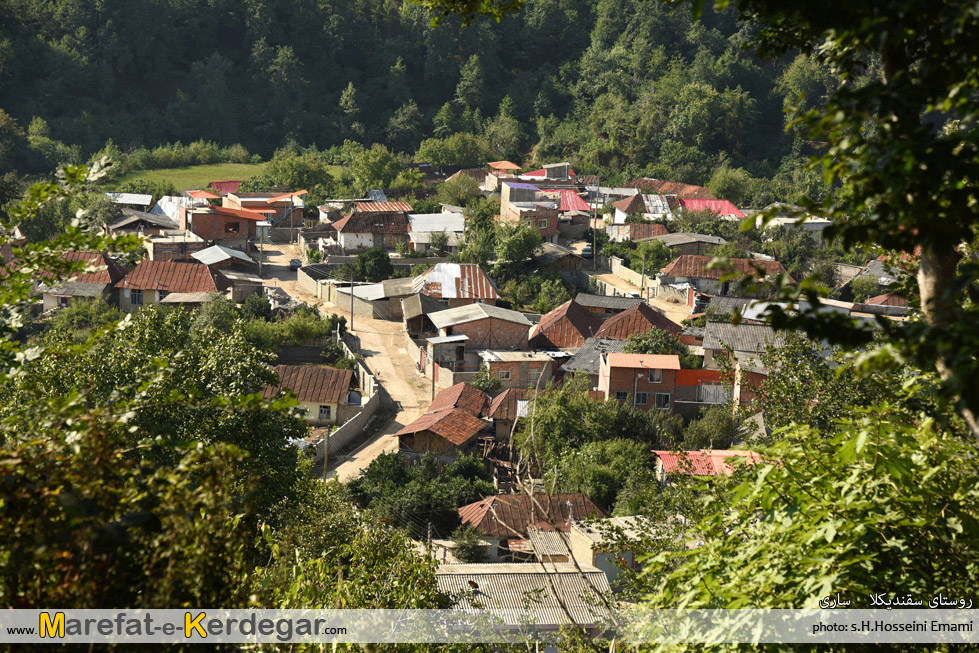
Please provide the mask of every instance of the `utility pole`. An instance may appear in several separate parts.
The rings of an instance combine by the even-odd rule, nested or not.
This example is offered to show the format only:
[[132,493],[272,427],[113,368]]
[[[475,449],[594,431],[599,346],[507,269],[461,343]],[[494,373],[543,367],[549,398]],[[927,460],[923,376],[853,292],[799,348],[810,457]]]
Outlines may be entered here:
[[592,228],[593,234],[593,247],[592,251],[593,267],[593,272],[597,270],[597,258],[598,254],[597,249],[597,232],[595,223],[597,219],[597,204],[600,199],[601,194],[600,191],[600,175],[596,179],[596,195],[595,202],[593,205]]
[[350,295],[350,325],[347,331],[353,331],[354,303],[354,268],[352,263],[351,266],[351,272]]
[[642,271],[641,280],[640,295],[643,302],[645,303],[645,289],[646,267],[646,255],[645,250],[643,254],[642,265]]
[[329,453],[330,431],[328,430],[325,437],[324,450],[323,473],[323,481],[327,481],[327,476]]

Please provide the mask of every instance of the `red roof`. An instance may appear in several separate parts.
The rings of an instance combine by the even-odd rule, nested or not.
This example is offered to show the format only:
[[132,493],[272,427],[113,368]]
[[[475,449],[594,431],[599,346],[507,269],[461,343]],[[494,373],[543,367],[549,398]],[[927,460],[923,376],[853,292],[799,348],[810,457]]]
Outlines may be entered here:
[[[521,176],[546,177],[546,171],[543,167],[542,169],[534,170],[529,172],[521,173]],[[569,167],[568,171],[569,177],[573,178],[577,176],[574,170]]]
[[308,193],[307,189],[299,191],[288,193],[273,197],[267,200],[268,203],[272,203],[286,200],[301,196]]
[[231,284],[226,277],[200,263],[142,260],[116,287],[138,290],[159,290],[175,293],[202,293],[226,290]]
[[645,203],[640,194],[635,194],[613,203],[613,207],[627,214],[645,213],[646,209]]
[[702,199],[694,199],[680,198],[680,204],[683,209],[691,211],[708,211],[724,217],[734,217],[743,218],[747,216],[743,213],[728,200]]
[[481,301],[501,298],[493,281],[481,268],[478,264],[439,263],[415,278],[412,283],[413,292],[423,294],[440,299],[460,298]]
[[649,222],[633,223],[625,225],[629,227],[629,238],[634,241],[646,239],[651,239],[657,236],[665,235],[669,233],[666,227],[662,224]]
[[490,398],[486,393],[467,383],[461,382],[439,392],[429,407],[428,412],[433,412],[455,408],[461,408],[476,416],[480,416],[487,412],[490,404]]
[[456,446],[463,446],[490,425],[463,408],[450,408],[452,409],[427,412],[399,431],[395,435],[411,435],[424,431],[429,431],[443,438]]
[[236,209],[228,207],[218,206],[209,206],[207,208],[210,212],[237,217],[250,220],[261,221],[266,219],[262,212],[257,210],[243,209]]
[[890,292],[888,293],[869,298],[863,303],[871,305],[899,306],[908,306],[908,299],[896,292]]
[[209,187],[214,188],[215,190],[223,195],[236,192],[242,182],[241,180],[231,180],[227,181],[217,181],[209,183]]
[[675,195],[681,198],[700,199],[714,199],[710,190],[704,187],[680,182],[669,181],[649,178],[638,178],[623,186],[627,188],[635,188],[651,193],[665,195]]
[[602,324],[595,336],[620,340],[625,340],[631,335],[640,335],[654,328],[661,330],[674,335],[679,335],[683,329],[657,310],[644,303],[640,303],[611,317]]
[[602,322],[596,315],[579,304],[572,299],[541,317],[541,321],[532,328],[530,335],[531,344],[536,347],[568,348],[582,346],[587,338],[593,336],[601,326]]
[[349,215],[336,221],[332,225],[338,233],[359,233],[408,235],[409,231],[409,221],[406,213],[402,211],[392,212],[355,211]]
[[187,195],[193,198],[198,199],[220,199],[219,195],[209,192],[205,190],[189,190],[185,191]]
[[576,211],[589,211],[592,209],[585,200],[580,197],[577,193],[572,190],[560,190],[560,203],[559,212]]
[[565,532],[569,531],[573,522],[595,517],[606,517],[607,513],[582,493],[567,494],[525,494],[495,495],[457,509],[463,524],[470,524],[485,535],[499,539],[526,536],[528,527],[532,524],[547,523],[557,530]]
[[520,388],[509,388],[498,394],[492,401],[488,413],[488,418],[502,420],[515,419],[517,415],[517,402],[526,398],[529,393],[528,389]]
[[732,475],[733,467],[728,460],[732,458],[744,458],[754,463],[761,461],[760,455],[754,452],[743,450],[715,450],[683,451],[677,452],[653,449],[652,453],[656,455],[662,464],[663,471],[668,474],[673,473],[703,476]]
[[611,352],[606,354],[609,367],[619,368],[644,369],[680,370],[680,364],[678,355],[672,354],[665,355],[659,354],[647,354],[616,352]]
[[345,399],[353,378],[353,370],[342,370],[319,365],[279,365],[274,368],[279,378],[279,385],[266,387],[263,394],[267,398],[273,397],[279,387],[289,390],[297,395],[298,401],[306,403],[329,404],[340,404]]
[[[661,274],[666,276],[696,278],[701,279],[719,279],[728,272],[719,268],[707,268],[714,257],[702,255],[681,255],[661,269]],[[767,276],[788,273],[780,262],[757,259],[749,259],[733,258],[728,260],[729,264],[738,272],[744,274],[756,273],[754,267],[761,267]],[[794,281],[790,276],[790,281]]]
[[519,170],[520,166],[505,160],[501,161],[489,162],[487,165],[491,168],[497,170]]
[[[83,283],[114,284],[125,276],[125,272],[118,264],[103,253],[93,252],[64,252],[61,256],[65,261],[73,263],[82,262],[90,267],[101,268],[96,271],[80,273],[73,281]],[[50,278],[50,275],[42,273],[41,277]]]
[[355,211],[366,212],[408,212],[412,211],[411,205],[407,202],[369,202],[354,202]]

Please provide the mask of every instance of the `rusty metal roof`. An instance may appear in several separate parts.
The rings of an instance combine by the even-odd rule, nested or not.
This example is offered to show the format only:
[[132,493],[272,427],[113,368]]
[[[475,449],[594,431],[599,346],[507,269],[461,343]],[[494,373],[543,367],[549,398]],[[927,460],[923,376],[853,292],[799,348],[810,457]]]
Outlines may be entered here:
[[467,383],[461,382],[439,392],[431,403],[427,412],[433,412],[455,408],[460,408],[466,410],[475,416],[480,416],[487,412],[490,402],[490,398],[486,393]]
[[569,348],[582,346],[585,340],[595,334],[601,326],[602,320],[572,299],[546,314],[541,319],[539,323],[532,328],[530,335],[533,346],[538,347]]
[[732,475],[733,469],[730,459],[735,458],[744,459],[753,463],[760,462],[761,458],[759,454],[745,450],[716,450],[678,451],[655,450],[651,452],[659,458],[664,472],[703,476]]
[[220,272],[212,271],[206,266],[200,263],[165,261],[143,260],[119,282],[117,287],[138,290],[160,290],[177,293],[213,292],[226,290],[232,284]]
[[355,211],[343,218],[334,222],[332,226],[340,233],[359,233],[407,235],[410,230],[409,221],[406,212]]
[[630,336],[642,334],[654,328],[676,335],[680,334],[682,328],[657,310],[644,303],[640,303],[624,311],[607,319],[594,335],[597,337],[624,340]]
[[413,292],[420,292],[440,299],[461,298],[480,300],[499,299],[500,296],[493,280],[476,264],[439,263],[413,279]]
[[484,534],[495,538],[506,539],[517,536],[526,538],[528,525],[540,523],[546,523],[558,530],[566,531],[570,529],[573,520],[582,520],[596,516],[604,517],[609,515],[583,493],[570,494],[523,494],[495,495],[462,507],[458,511],[463,524],[470,524]]
[[443,438],[456,446],[462,446],[474,438],[482,431],[490,426],[487,422],[475,416],[469,411],[462,408],[449,408],[451,409],[427,412],[397,432],[397,436],[414,434],[423,431],[429,431]]
[[279,386],[267,386],[262,394],[267,398],[274,396],[279,388],[291,391],[296,394],[299,402],[322,404],[338,404],[344,402],[353,378],[353,370],[342,370],[320,365],[280,365],[273,367],[279,378]]
[[[719,279],[727,273],[726,269],[708,267],[714,257],[703,255],[681,255],[661,269],[661,274],[666,276],[683,277],[703,279]],[[787,273],[787,271],[779,261],[771,261],[760,259],[730,258],[727,262],[735,271],[744,274],[752,274],[756,273],[755,267],[760,267],[764,272],[766,276]]]
[[118,264],[103,253],[95,252],[64,252],[61,257],[67,262],[84,262],[88,267],[100,268],[95,271],[81,273],[72,279],[74,282],[90,284],[113,284],[125,276],[125,272]]
[[714,199],[712,192],[707,188],[700,186],[678,182],[648,178],[638,178],[633,180],[624,186],[626,188],[636,188],[641,190],[663,195],[675,195],[681,198],[700,199]]
[[365,202],[359,201],[354,203],[355,210],[361,212],[411,212],[412,210],[410,203],[401,201],[397,202]]

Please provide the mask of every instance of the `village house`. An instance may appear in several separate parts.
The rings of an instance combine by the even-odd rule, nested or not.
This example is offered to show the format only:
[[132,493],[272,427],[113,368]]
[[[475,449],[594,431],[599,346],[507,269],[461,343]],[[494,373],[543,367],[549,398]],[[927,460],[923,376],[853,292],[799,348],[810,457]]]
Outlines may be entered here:
[[146,194],[112,192],[108,192],[104,195],[113,203],[128,208],[134,209],[144,212],[149,212],[152,205],[152,195]]
[[179,229],[179,221],[163,215],[124,208],[122,212],[122,217],[111,224],[104,225],[104,230],[107,235],[137,235],[146,237],[164,234]]
[[615,399],[643,410],[655,409],[666,410],[673,410],[673,397],[676,386],[676,375],[680,368],[679,357],[675,355],[661,355],[618,353],[603,353],[600,360],[598,388],[603,394],[606,400]]
[[190,255],[192,259],[202,263],[212,270],[220,270],[223,276],[232,283],[232,291],[231,298],[236,302],[240,303],[253,294],[261,294],[263,290],[263,279],[255,274],[257,263],[249,256],[238,250],[227,248],[219,245],[215,245]]
[[679,182],[640,177],[633,180],[625,185],[626,188],[634,188],[646,193],[653,193],[666,196],[674,196],[681,199],[714,199],[713,194],[708,188]]
[[[661,269],[657,282],[660,285],[690,284],[700,292],[713,295],[726,295],[740,286],[737,280],[722,281],[722,277],[727,274],[727,270],[709,267],[712,260],[712,256],[690,255],[683,254]],[[736,272],[757,274],[756,268],[760,268],[765,278],[775,275],[788,273],[779,261],[756,259],[733,258],[728,260],[729,264]],[[790,276],[790,282],[794,282]]]
[[446,252],[455,253],[464,240],[465,226],[465,216],[461,213],[443,213],[429,214],[409,214],[409,250],[427,253],[432,247],[433,240],[441,238],[444,233]]
[[156,236],[144,237],[144,246],[147,251],[148,260],[163,261],[186,260],[194,254],[207,248],[208,244],[204,239],[192,232],[179,229],[166,231]]
[[730,219],[742,219],[747,216],[728,200],[704,199],[681,198],[679,201],[681,209],[688,211],[704,211],[716,214],[718,217]]
[[572,299],[546,314],[541,319],[539,323],[533,326],[529,338],[529,345],[534,348],[551,349],[560,349],[581,347],[587,338],[591,337],[601,328],[602,320],[593,313]]
[[770,349],[784,347],[784,336],[767,325],[753,324],[743,324],[735,325],[728,322],[707,322],[703,345],[705,369],[718,369],[723,359],[729,357],[733,368],[733,396],[737,398],[736,407],[754,402],[758,391],[767,377],[768,371],[760,357]]
[[709,255],[716,246],[727,244],[726,240],[720,237],[702,234],[682,232],[656,235],[652,239],[663,243],[676,254],[685,255]]
[[531,525],[538,525],[567,533],[576,521],[608,516],[603,509],[582,493],[565,494],[504,494],[491,496],[457,509],[463,525],[471,525],[487,539],[496,542],[496,549],[489,552],[492,558],[527,560],[532,556],[528,530]]
[[267,386],[262,395],[267,399],[274,397],[280,389],[294,393],[307,421],[315,425],[335,424],[344,422],[361,409],[359,400],[353,403],[350,391],[354,381],[353,370],[342,370],[320,365],[277,365],[274,369],[279,379],[279,386]]
[[613,203],[614,212],[613,219],[613,224],[624,224],[629,216],[637,217],[641,218],[646,211],[646,206],[640,194],[636,194],[624,198]]
[[256,211],[263,214],[273,225],[283,227],[299,227],[303,225],[304,202],[303,196],[308,192],[304,190],[287,193],[261,192],[242,192],[235,190],[224,195],[222,199],[222,206],[231,209]]
[[643,334],[654,328],[678,336],[683,329],[656,309],[644,303],[637,303],[630,308],[607,319],[595,333],[595,337],[627,340],[630,336]]
[[682,451],[678,452],[662,450],[651,451],[656,457],[656,476],[662,485],[668,483],[671,476],[682,475],[705,476],[728,476],[732,475],[736,466],[742,464],[758,464],[761,460],[760,455],[754,452],[743,450],[714,450]]
[[57,308],[64,307],[79,299],[95,299],[101,297],[113,304],[119,303],[114,285],[125,276],[125,271],[113,260],[103,253],[91,252],[64,252],[61,257],[68,262],[82,262],[93,271],[83,272],[72,278],[41,284],[42,302],[44,312]]
[[474,449],[479,435],[492,436],[492,424],[480,418],[489,411],[490,397],[470,384],[460,383],[440,392],[424,414],[397,432],[399,448],[403,455],[413,457],[423,453],[431,453],[444,459],[451,459],[460,454],[470,453]]
[[482,269],[478,264],[439,263],[413,279],[413,292],[423,294],[448,303],[450,309],[475,303],[494,304],[501,298],[494,282]]
[[620,297],[605,295],[594,295],[586,293],[578,293],[575,298],[576,302],[587,309],[591,312],[603,319],[627,310],[643,302],[637,297]]
[[546,242],[542,244],[540,251],[535,257],[535,261],[539,270],[550,272],[560,272],[570,270],[580,270],[584,268],[585,263],[585,259],[570,248],[552,243]]
[[597,390],[601,356],[606,353],[624,352],[628,341],[618,339],[590,337],[584,341],[583,345],[567,360],[562,364],[558,371],[562,378],[566,381],[571,375],[581,374],[587,378],[587,388]]
[[239,250],[246,251],[251,243],[255,241],[258,233],[257,224],[266,220],[265,214],[254,210],[211,205],[198,207],[181,207],[179,229],[189,230],[207,242]]
[[532,625],[537,632],[551,633],[570,628],[582,629],[588,636],[597,637],[604,631],[611,615],[606,607],[612,595],[606,575],[597,568],[566,563],[541,565],[523,564],[483,563],[479,564],[443,564],[436,569],[435,576],[439,591],[456,598],[454,609],[475,614],[496,614],[504,626],[523,629]]
[[636,223],[632,223],[610,224],[606,225],[605,230],[611,242],[640,241],[649,240],[656,237],[665,235],[669,233],[666,227],[659,223],[648,222]]
[[492,399],[487,416],[493,421],[495,437],[498,441],[508,442],[510,438],[514,425],[518,418],[526,416],[526,410],[529,403],[527,399],[531,392],[528,388],[511,387],[504,390]]
[[434,326],[438,328],[440,337],[457,336],[466,336],[465,349],[471,351],[484,349],[501,350],[528,350],[528,334],[532,323],[521,313],[487,304],[477,303],[433,313],[428,316]]
[[437,334],[438,330],[430,320],[428,315],[447,309],[448,304],[421,293],[409,295],[401,300],[404,328],[410,338],[416,339]]
[[408,213],[401,211],[370,211],[355,210],[345,217],[333,223],[337,236],[337,241],[344,252],[355,252],[377,247],[391,251],[395,250],[399,242],[407,244],[409,231]]
[[482,350],[477,353],[483,366],[493,378],[497,379],[502,383],[504,388],[518,387],[523,388],[544,388],[551,378],[555,360],[549,355],[543,352]]
[[[402,300],[414,295],[411,278],[397,278],[384,280],[380,282],[371,284],[359,284],[352,287],[348,286],[336,287],[336,301],[341,305],[348,308],[352,305],[355,314],[380,319],[400,320],[402,316]],[[352,303],[349,298],[351,291],[354,296]]]
[[212,271],[201,263],[143,260],[116,285],[119,291],[118,302],[121,309],[125,311],[133,311],[146,304],[164,303],[191,306],[198,306],[206,300],[209,293],[216,292],[224,292],[232,285],[220,271]]
[[559,203],[544,196],[540,189],[533,184],[513,181],[506,181],[501,183],[501,204],[500,213],[502,221],[512,223],[524,223],[538,231],[544,242],[556,242],[558,233]]

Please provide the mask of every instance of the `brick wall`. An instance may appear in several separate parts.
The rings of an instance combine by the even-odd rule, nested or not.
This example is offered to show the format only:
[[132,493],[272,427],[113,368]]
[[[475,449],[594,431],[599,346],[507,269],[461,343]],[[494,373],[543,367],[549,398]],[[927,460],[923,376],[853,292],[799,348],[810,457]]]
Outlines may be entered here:
[[452,326],[450,332],[443,335],[466,335],[470,338],[466,343],[466,348],[471,350],[480,349],[522,350],[528,350],[528,342],[529,326],[494,318],[487,318]]

